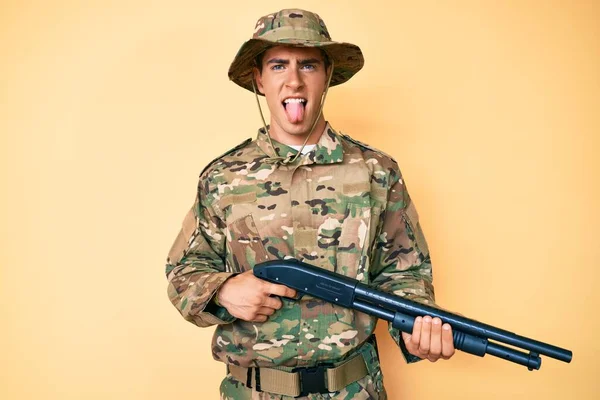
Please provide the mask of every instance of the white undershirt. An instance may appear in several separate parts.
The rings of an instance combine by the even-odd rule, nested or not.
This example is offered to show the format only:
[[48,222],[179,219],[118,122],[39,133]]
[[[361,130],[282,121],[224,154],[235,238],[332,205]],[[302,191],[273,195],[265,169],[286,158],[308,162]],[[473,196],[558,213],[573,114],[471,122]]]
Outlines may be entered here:
[[[313,150],[316,145],[317,144],[312,144],[308,145],[309,144],[305,145],[302,151],[303,156],[304,155]],[[299,151],[302,146],[300,145],[287,145],[290,147],[296,150],[297,151]]]

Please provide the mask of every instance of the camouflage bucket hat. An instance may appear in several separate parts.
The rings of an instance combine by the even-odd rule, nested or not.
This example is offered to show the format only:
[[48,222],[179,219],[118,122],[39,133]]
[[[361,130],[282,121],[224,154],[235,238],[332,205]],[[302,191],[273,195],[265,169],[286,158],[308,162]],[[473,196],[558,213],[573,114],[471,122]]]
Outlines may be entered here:
[[229,69],[228,75],[230,79],[243,88],[252,91],[252,69],[255,65],[255,57],[270,47],[278,45],[313,47],[321,48],[335,64],[330,86],[338,85],[347,81],[364,66],[364,58],[359,47],[350,43],[336,42],[332,41],[324,22],[317,14],[299,9],[285,9],[262,17],[257,21],[253,37],[241,46]]

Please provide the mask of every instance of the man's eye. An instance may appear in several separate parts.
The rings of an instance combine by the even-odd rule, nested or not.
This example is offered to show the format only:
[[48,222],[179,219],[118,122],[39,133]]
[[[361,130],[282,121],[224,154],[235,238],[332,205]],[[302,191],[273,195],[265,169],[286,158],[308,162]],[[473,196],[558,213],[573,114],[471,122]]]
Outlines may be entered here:
[[309,64],[305,65],[302,68],[306,70],[311,70],[311,71],[315,69],[316,68],[315,65]]
[[279,64],[280,65],[273,65],[271,68],[271,69],[276,71],[279,70],[283,69],[283,65]]

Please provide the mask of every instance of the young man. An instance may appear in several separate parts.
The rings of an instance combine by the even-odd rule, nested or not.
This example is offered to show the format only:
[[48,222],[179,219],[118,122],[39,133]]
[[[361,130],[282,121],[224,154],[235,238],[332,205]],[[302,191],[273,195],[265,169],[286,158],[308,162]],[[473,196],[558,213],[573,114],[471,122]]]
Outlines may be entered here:
[[[271,114],[270,125],[260,129],[256,140],[245,142],[210,163],[201,174],[196,199],[168,256],[169,298],[187,320],[201,327],[217,324],[212,347],[214,358],[228,364],[228,374],[220,387],[222,399],[289,399],[299,396],[309,399],[386,398],[374,335],[376,318],[307,296],[294,301],[295,290],[256,279],[251,272],[255,264],[272,259],[293,258],[352,277],[381,290],[395,293],[420,302],[434,304],[430,256],[417,216],[396,162],[390,157],[333,130],[321,112],[328,88],[346,81],[363,67],[363,55],[355,44],[332,42],[324,22],[316,14],[301,10],[285,10],[259,18],[253,38],[241,47],[229,70],[229,76],[236,84],[265,96]],[[389,329],[407,361],[449,359],[454,353],[451,327],[427,316],[417,319],[412,335]]]

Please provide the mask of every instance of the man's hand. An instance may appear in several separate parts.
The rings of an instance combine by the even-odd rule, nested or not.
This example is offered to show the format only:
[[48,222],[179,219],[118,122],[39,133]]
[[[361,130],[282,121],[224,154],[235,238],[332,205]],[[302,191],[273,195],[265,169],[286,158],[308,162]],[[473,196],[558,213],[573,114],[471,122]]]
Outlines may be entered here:
[[282,308],[282,303],[280,299],[276,297],[270,297],[270,295],[282,296],[291,298],[296,296],[296,291],[286,286],[270,283],[254,276],[252,270],[250,270],[235,276],[227,280],[221,287],[216,294],[218,303],[225,308],[232,316],[246,321],[255,322],[264,322],[278,309]]
[[449,324],[442,324],[440,318],[432,318],[429,316],[415,318],[412,335],[404,332],[402,332],[403,339],[409,353],[423,359],[427,359],[432,362],[436,362],[440,358],[447,360],[453,356],[455,352],[453,341],[452,330]]

